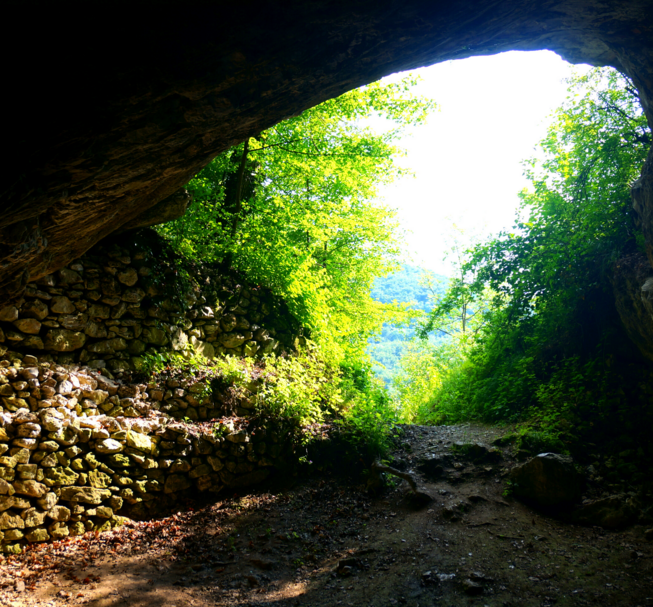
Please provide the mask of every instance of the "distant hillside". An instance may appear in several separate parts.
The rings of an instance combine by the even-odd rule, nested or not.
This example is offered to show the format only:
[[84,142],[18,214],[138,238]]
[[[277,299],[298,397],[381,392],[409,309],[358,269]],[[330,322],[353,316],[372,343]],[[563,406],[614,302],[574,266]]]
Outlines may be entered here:
[[[384,303],[390,303],[394,301],[412,303],[414,308],[420,309],[428,312],[432,308],[431,293],[421,282],[424,276],[424,270],[416,266],[404,265],[400,271],[381,279],[377,279],[371,296]],[[376,374],[388,384],[395,370],[403,350],[414,335],[414,327],[400,328],[386,324],[383,328],[379,341],[370,343],[368,350],[373,360],[380,364],[375,366]],[[444,294],[449,279],[445,276],[433,274],[433,278],[436,284],[436,294]]]

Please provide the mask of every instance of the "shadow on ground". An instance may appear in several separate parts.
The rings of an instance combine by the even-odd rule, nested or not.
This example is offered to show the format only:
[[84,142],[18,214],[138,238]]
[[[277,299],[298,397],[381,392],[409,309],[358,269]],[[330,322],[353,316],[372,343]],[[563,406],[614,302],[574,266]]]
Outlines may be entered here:
[[[116,530],[38,547],[18,557],[6,558],[0,568],[1,599],[7,605],[176,606],[195,605],[292,606],[376,606],[407,605],[417,607],[470,605],[507,607],[601,605],[653,606],[653,550],[639,526],[619,532],[568,525],[546,517],[503,495],[505,473],[513,464],[506,453],[493,462],[471,463],[451,453],[450,444],[461,439],[490,443],[499,430],[469,426],[411,428],[406,431],[403,448],[395,454],[395,464],[428,471],[422,480],[433,501],[422,509],[413,507],[404,482],[373,498],[363,485],[332,477],[303,479],[290,488],[270,486],[242,495],[226,496],[216,503],[188,509],[159,520],[132,524]],[[446,465],[428,468],[434,459]]]

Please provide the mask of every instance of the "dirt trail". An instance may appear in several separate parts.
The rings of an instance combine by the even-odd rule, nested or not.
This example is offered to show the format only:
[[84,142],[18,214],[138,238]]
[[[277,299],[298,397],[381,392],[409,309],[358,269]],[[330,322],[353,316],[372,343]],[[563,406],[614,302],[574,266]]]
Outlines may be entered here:
[[501,431],[478,426],[406,428],[403,448],[396,452],[396,465],[425,471],[423,487],[436,499],[421,509],[412,503],[404,481],[378,498],[371,498],[363,485],[346,484],[334,478],[310,478],[287,489],[267,488],[180,513],[161,520],[134,524],[108,533],[51,544],[3,561],[0,567],[0,605],[175,606],[231,605],[252,606],[300,605],[305,606],[503,606],[653,606],[653,545],[644,541],[642,527],[615,532],[564,524],[539,514],[511,498],[503,497],[503,475],[514,463],[509,459],[473,464],[451,455],[451,444],[458,441],[490,443]]

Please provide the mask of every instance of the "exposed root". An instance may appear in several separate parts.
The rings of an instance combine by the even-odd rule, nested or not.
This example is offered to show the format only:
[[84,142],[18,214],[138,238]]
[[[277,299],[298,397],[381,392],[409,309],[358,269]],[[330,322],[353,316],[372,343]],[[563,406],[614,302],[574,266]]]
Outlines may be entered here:
[[380,474],[383,473],[391,474],[405,480],[409,485],[413,493],[413,498],[417,500],[418,505],[424,505],[432,501],[433,497],[423,490],[419,488],[418,483],[415,476],[407,472],[403,472],[389,466],[384,465],[377,461],[374,461],[371,466],[371,471],[373,476],[379,486],[381,483]]

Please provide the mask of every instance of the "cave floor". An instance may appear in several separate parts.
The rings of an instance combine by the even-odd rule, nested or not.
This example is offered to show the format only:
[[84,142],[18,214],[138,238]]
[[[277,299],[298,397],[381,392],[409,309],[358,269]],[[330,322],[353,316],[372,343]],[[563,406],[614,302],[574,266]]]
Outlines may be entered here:
[[[363,486],[330,476],[317,476],[296,480],[293,485],[263,487],[244,494],[218,497],[211,504],[194,504],[164,519],[130,524],[115,530],[40,546],[0,562],[0,604],[15,606],[112,605],[181,607],[186,606],[378,606],[405,605],[414,607],[471,605],[511,607],[552,606],[653,606],[653,544],[645,542],[643,526],[616,531],[570,525],[536,512],[503,493],[503,476],[513,463],[507,455],[503,461],[490,466],[456,462],[453,473],[435,481],[425,481],[423,487],[435,500],[421,508],[412,501],[405,481],[373,498]],[[506,430],[466,425],[445,427],[407,426],[397,458],[409,467],[428,454],[447,453],[454,441],[480,441],[487,444]]]

